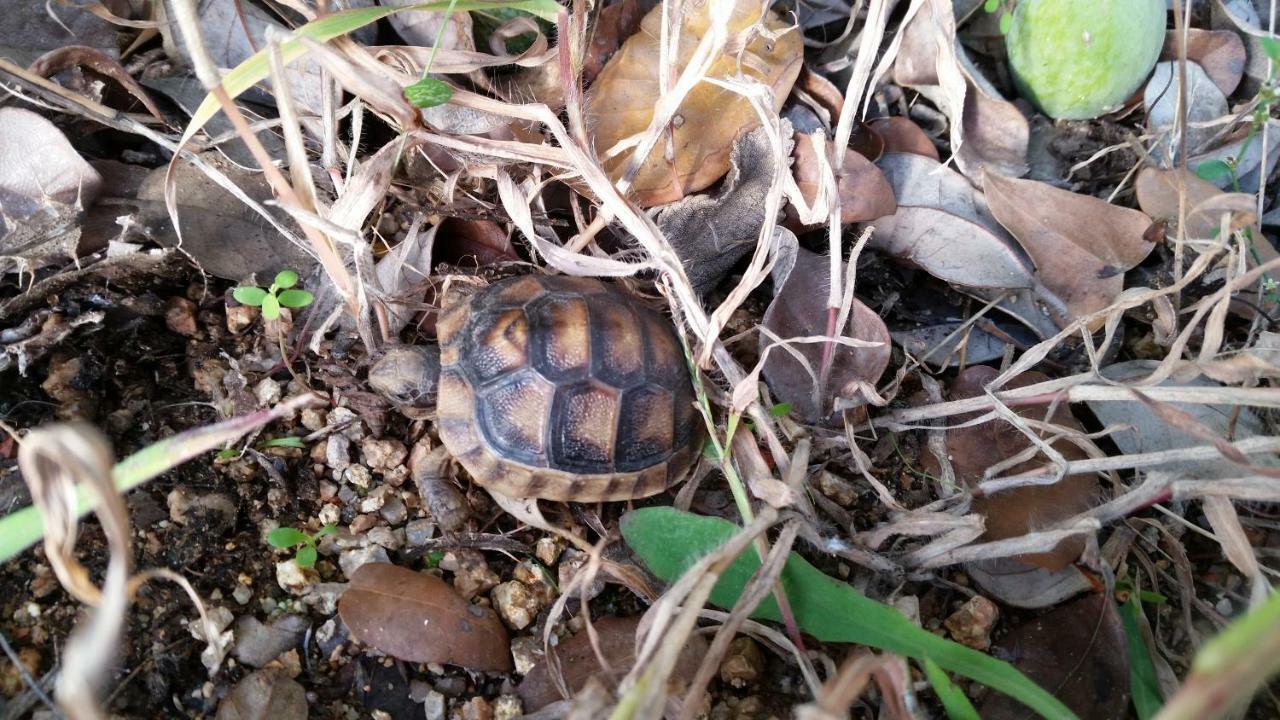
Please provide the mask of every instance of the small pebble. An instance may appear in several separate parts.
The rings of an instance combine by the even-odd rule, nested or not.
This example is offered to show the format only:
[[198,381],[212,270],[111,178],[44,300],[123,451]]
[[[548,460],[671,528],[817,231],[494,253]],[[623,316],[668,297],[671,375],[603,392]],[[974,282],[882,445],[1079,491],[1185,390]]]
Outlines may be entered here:
[[376,471],[387,471],[403,464],[409,452],[401,441],[394,439],[384,439],[366,438],[362,441],[361,449],[365,465]]
[[390,527],[380,525],[369,530],[367,537],[370,542],[390,550],[394,551],[399,549],[402,544]]
[[563,551],[566,543],[561,539],[557,537],[547,536],[543,536],[536,541],[534,552],[536,558],[546,566],[553,566]]
[[327,426],[332,428],[343,427],[339,434],[354,442],[358,442],[364,438],[366,431],[363,424],[356,413],[348,408],[340,406],[332,409],[328,414]]
[[745,687],[758,681],[764,673],[765,661],[764,655],[756,642],[751,638],[743,636],[733,639],[718,672],[722,680],[731,686],[737,688]]
[[226,308],[226,326],[228,331],[233,335],[242,333],[250,327],[258,315],[257,308],[237,304],[233,306],[229,304]]
[[[346,482],[366,490],[370,485],[372,481],[372,473],[368,468],[362,465],[350,465],[342,472],[342,479]],[[380,500],[378,507],[382,506]]]
[[377,545],[371,545],[367,547],[346,550],[339,555],[339,564],[345,576],[350,578],[356,569],[370,562],[389,563],[390,559],[385,548]]
[[436,529],[434,522],[426,519],[416,519],[408,523],[405,527],[407,545],[414,547],[420,547],[424,545],[435,535]]
[[474,697],[461,705],[460,714],[457,714],[461,720],[493,720],[494,716],[493,710],[488,700],[481,697]]
[[974,596],[947,618],[944,622],[953,639],[960,643],[977,650],[984,651],[988,649],[991,643],[990,634],[999,616],[998,608],[993,602],[982,596]]
[[270,407],[280,402],[282,395],[282,391],[280,383],[269,377],[261,380],[254,388],[254,395],[257,400],[260,407]]
[[520,630],[528,626],[534,621],[541,606],[539,599],[525,584],[517,581],[510,581],[501,584],[494,588],[491,595],[495,608],[504,621],[513,629]]
[[521,636],[511,640],[511,650],[514,664],[515,672],[522,675],[528,674],[543,657],[541,638],[529,636]]
[[186,298],[176,297],[170,297],[166,303],[165,320],[167,328],[177,334],[187,337],[194,337],[199,331],[196,315],[197,311],[196,304]]
[[301,424],[308,430],[312,432],[316,432],[327,426],[327,411],[322,408],[306,408],[301,411]]
[[511,720],[523,716],[524,712],[522,702],[519,697],[511,695],[502,695],[495,700],[492,706],[492,714],[493,720]]
[[313,569],[305,569],[300,567],[293,558],[276,563],[276,574],[277,584],[283,589],[292,594],[301,594],[318,576]]
[[432,690],[427,693],[423,703],[426,720],[444,720],[447,716],[447,702],[445,696],[439,692]]
[[380,511],[383,518],[391,525],[399,525],[405,522],[408,515],[407,506],[398,494],[392,496],[385,502]]
[[238,604],[243,605],[247,604],[252,598],[253,594],[252,589],[245,585],[238,583],[232,592],[232,597]]
[[340,477],[340,473],[350,465],[349,440],[340,434],[334,434],[327,437],[325,448],[325,461],[327,466],[334,471],[336,477]]

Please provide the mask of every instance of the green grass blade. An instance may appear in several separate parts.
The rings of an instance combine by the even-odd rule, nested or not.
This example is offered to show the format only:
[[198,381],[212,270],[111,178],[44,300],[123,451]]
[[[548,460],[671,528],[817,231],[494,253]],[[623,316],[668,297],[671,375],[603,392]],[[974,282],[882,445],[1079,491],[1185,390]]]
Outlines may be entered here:
[[930,683],[942,704],[950,720],[982,720],[968,698],[960,688],[954,684],[943,669],[931,659],[925,658],[923,663],[926,675]]
[[[1064,720],[1077,717],[1063,704],[1008,663],[934,635],[914,625],[895,609],[866,597],[850,586],[825,575],[793,552],[783,571],[781,581],[795,618],[802,630],[823,641],[862,644],[920,660],[931,659],[941,667],[977,681],[1015,698],[1048,719]],[[669,583],[678,578],[700,557],[720,546],[740,528],[722,519],[697,516],[663,506],[632,511],[622,521],[623,537],[651,571]],[[760,563],[755,553],[744,553],[725,572],[711,593],[710,603],[723,608],[731,608]],[[779,622],[782,616],[772,596],[761,603],[752,617]]]
[[[561,6],[553,0],[437,0],[407,6],[362,8],[333,13],[306,24],[293,32],[289,38],[282,41],[279,49],[282,61],[286,65],[307,53],[302,38],[323,42],[351,32],[395,13],[408,10],[444,11],[452,6],[454,10],[463,11],[509,8],[523,10],[546,20],[554,21]],[[269,62],[265,47],[223,76],[222,85],[230,97],[235,98],[269,76]],[[200,130],[219,109],[219,102],[208,94],[194,113],[182,139],[183,145]]]
[[1136,593],[1132,593],[1128,601],[1118,607],[1127,641],[1129,653],[1131,693],[1135,711],[1139,720],[1148,720],[1156,715],[1163,703],[1152,660],[1149,654],[1147,645],[1143,640],[1138,618],[1142,610]]
[[[209,426],[196,428],[157,442],[131,455],[115,465],[112,471],[113,484],[121,493],[126,492],[159,475],[199,455],[218,448],[252,430],[289,415],[316,402],[317,398],[311,394],[291,398],[271,409],[252,413]],[[27,506],[0,518],[0,563],[6,562],[39,540],[44,534],[43,520],[35,506]],[[93,506],[94,493],[83,486],[77,489],[77,516],[86,515]]]

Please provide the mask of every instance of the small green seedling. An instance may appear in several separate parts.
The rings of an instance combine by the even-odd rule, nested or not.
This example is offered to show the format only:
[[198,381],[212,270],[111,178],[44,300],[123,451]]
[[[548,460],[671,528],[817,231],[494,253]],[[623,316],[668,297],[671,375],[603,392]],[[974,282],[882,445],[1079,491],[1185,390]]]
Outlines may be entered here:
[[232,295],[240,304],[261,308],[263,317],[269,320],[277,320],[280,316],[280,307],[301,308],[310,305],[314,298],[311,292],[294,288],[298,281],[298,273],[292,270],[283,270],[277,274],[271,286],[265,289],[254,286],[243,286],[235,288]]
[[264,449],[279,447],[283,447],[299,449],[306,449],[305,443],[301,437],[293,436],[285,436],[283,437],[275,438],[265,441],[260,446]]
[[317,559],[317,552],[316,545],[319,539],[335,533],[337,527],[333,524],[327,524],[314,534],[309,534],[291,527],[282,527],[272,530],[268,535],[267,541],[272,547],[283,549],[298,548],[294,558],[299,567],[308,568],[313,567]]

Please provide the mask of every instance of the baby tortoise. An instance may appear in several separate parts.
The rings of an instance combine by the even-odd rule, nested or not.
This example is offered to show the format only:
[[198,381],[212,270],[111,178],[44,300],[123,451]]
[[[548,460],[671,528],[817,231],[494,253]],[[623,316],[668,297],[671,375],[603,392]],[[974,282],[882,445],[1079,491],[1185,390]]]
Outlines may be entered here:
[[640,498],[658,493],[682,478],[696,454],[700,437],[691,381],[680,343],[670,322],[632,297],[598,280],[563,276],[524,276],[501,281],[456,302],[449,299],[437,324],[441,365],[437,394],[439,434],[446,447],[481,485],[510,496],[584,502]]

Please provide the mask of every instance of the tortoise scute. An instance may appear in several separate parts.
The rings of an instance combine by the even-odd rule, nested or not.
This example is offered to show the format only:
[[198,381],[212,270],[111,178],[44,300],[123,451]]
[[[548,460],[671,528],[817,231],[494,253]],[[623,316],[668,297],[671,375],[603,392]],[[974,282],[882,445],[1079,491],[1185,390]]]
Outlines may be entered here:
[[617,390],[588,381],[562,387],[558,390],[553,416],[552,426],[554,435],[552,462],[554,466],[581,472],[607,473],[613,470],[614,437],[618,420]]
[[668,321],[627,295],[594,279],[526,276],[494,284],[444,312],[440,325],[442,372],[439,407],[441,438],[478,483],[510,495],[566,500],[615,500],[652,495],[678,480],[691,461],[698,434],[689,374],[679,343]]
[[523,463],[536,464],[545,462],[546,449],[545,440],[548,434],[549,417],[545,410],[552,402],[556,389],[535,373],[527,371],[508,378],[499,385],[485,390],[478,400],[480,424],[486,439],[505,456]]

